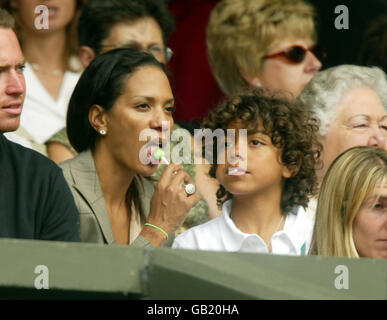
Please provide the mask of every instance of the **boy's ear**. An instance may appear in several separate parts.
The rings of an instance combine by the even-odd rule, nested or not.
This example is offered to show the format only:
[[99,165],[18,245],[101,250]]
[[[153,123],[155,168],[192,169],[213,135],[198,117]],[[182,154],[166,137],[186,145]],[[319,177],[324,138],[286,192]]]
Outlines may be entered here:
[[282,171],[282,176],[287,179],[292,177],[294,174],[294,169],[293,169],[289,167],[284,165]]
[[282,176],[287,179],[292,177],[296,175],[300,169],[302,162],[302,160],[300,160],[300,162],[296,165],[283,165]]

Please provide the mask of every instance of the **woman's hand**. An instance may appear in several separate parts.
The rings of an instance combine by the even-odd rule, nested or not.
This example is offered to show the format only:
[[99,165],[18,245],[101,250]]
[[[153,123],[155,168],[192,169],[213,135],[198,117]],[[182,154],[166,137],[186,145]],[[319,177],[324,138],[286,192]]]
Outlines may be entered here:
[[[174,233],[177,228],[183,223],[189,211],[200,199],[198,192],[188,196],[185,190],[184,185],[191,183],[190,176],[183,169],[181,165],[172,163],[166,167],[157,185],[156,190],[152,198],[150,213],[147,222],[161,228],[170,235]],[[145,226],[140,234],[148,239],[153,245],[158,246],[162,244],[166,239],[162,232],[149,226]]]

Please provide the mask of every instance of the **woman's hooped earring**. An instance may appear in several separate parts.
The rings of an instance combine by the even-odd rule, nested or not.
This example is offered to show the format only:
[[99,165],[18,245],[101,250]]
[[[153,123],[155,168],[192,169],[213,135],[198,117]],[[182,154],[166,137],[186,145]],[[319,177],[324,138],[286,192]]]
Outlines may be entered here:
[[102,129],[98,132],[102,135],[106,135],[106,130]]

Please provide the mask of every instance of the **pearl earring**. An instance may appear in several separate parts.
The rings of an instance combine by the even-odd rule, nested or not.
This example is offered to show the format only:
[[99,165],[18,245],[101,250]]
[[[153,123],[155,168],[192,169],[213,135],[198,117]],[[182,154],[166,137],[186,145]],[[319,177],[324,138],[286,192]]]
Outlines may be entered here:
[[103,129],[102,129],[98,132],[102,135],[106,135],[106,131]]

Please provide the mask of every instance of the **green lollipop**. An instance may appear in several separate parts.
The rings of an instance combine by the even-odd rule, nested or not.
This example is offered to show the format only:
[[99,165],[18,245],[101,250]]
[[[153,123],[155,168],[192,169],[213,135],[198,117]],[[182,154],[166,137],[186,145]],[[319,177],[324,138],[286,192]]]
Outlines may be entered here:
[[164,154],[165,156],[165,154],[164,150],[161,148],[156,148],[153,153],[153,157],[157,160],[161,160],[168,164],[170,163],[165,159]]
[[[163,149],[161,148],[156,148],[153,152],[153,157],[154,159],[163,161],[167,164],[169,165],[169,164],[168,160],[164,157],[165,153]],[[190,183],[188,184],[183,184],[184,189],[185,187],[185,191],[187,194],[187,196],[189,196],[195,193],[196,191],[195,185]],[[173,174],[175,174],[179,171],[174,171]]]

